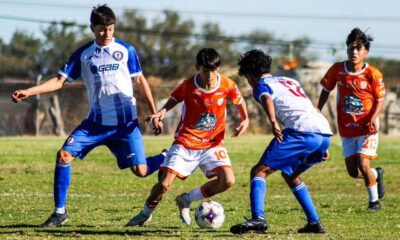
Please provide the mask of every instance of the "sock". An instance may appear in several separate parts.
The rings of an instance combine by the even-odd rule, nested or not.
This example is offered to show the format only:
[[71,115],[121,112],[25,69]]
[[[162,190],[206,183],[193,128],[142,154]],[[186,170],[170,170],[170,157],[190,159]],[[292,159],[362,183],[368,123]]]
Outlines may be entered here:
[[55,208],[54,212],[58,214],[64,214],[65,212],[65,207],[61,207],[63,208]]
[[58,211],[62,212],[61,208],[64,208],[64,213],[65,211],[65,207],[67,198],[67,194],[71,179],[71,164],[64,165],[64,164],[57,163],[55,168],[54,179],[54,199],[56,211],[58,207]]
[[186,200],[190,203],[194,201],[200,200],[204,198],[204,197],[201,191],[201,187],[197,187],[199,188],[196,188],[189,192],[186,199],[184,200]]
[[301,182],[300,184],[295,187],[291,189],[296,198],[302,207],[304,212],[305,213],[307,217],[307,221],[310,223],[314,223],[320,220],[310,195],[308,191],[307,187],[304,182]]
[[250,202],[251,206],[252,218],[255,219],[261,217],[265,219],[265,213],[264,206],[265,196],[267,188],[265,179],[261,177],[255,177],[251,179],[250,188]]
[[148,176],[152,174],[154,172],[159,169],[160,166],[163,162],[166,156],[166,154],[167,153],[163,152],[159,154],[158,155],[146,158],[147,170],[146,176]]
[[378,176],[378,174],[375,168],[371,168],[371,170],[373,173],[375,177],[375,180]]
[[375,202],[379,200],[378,195],[378,191],[377,184],[372,185],[374,186],[370,186],[366,187],[368,194],[369,198],[369,202]]
[[144,207],[142,211],[143,215],[147,216],[147,217],[151,215],[152,215],[153,211],[154,213],[155,208],[151,208],[146,205],[148,204],[144,204]]

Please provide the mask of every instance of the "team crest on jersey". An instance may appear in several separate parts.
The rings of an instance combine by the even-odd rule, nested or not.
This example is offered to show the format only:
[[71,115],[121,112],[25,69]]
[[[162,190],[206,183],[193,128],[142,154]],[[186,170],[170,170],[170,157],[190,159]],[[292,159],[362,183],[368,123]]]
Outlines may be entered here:
[[199,120],[197,122],[194,127],[195,129],[203,131],[211,131],[215,128],[216,122],[216,115],[215,115],[211,113],[202,113]]
[[365,81],[361,81],[360,83],[360,87],[361,89],[365,89],[367,86],[367,82]]
[[220,98],[220,100],[219,98],[217,102],[218,106],[221,106],[223,104],[224,100],[224,98]]
[[117,61],[118,61],[122,60],[123,56],[123,53],[120,51],[115,51],[112,55],[113,58]]

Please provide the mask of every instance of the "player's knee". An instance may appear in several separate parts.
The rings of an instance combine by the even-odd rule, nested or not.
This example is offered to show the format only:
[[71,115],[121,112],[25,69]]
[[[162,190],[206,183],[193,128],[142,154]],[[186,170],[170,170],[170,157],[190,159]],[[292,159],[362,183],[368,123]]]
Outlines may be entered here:
[[147,169],[145,165],[138,165],[134,166],[129,167],[134,175],[142,178],[146,177],[147,173]]
[[171,186],[172,185],[165,182],[161,182],[160,184],[159,182],[159,187],[162,193],[163,194],[169,191],[169,190]]
[[228,178],[230,179],[226,179],[223,184],[224,188],[227,189],[228,189],[234,186],[235,182],[235,178]]
[[63,149],[62,149],[57,152],[57,163],[64,164],[64,165],[69,164],[73,161],[74,157],[68,152]]

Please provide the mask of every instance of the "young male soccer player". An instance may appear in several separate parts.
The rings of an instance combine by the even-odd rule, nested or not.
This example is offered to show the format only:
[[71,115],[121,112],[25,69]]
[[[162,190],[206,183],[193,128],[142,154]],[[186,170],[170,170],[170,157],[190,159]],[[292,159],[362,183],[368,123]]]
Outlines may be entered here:
[[377,158],[378,137],[379,123],[379,115],[383,107],[383,99],[385,95],[384,83],[382,81],[382,74],[375,68],[367,64],[365,60],[370,48],[371,36],[367,35],[358,28],[354,28],[346,39],[348,60],[343,62],[337,62],[330,68],[321,81],[323,87],[318,104],[318,108],[322,109],[328,98],[331,91],[337,86],[338,91],[337,104],[337,118],[339,133],[342,139],[343,152],[348,173],[352,178],[363,178],[369,197],[369,202],[368,209],[373,211],[382,209],[379,200],[384,196],[383,175],[383,169],[379,167],[377,168],[371,168],[370,160]]
[[180,211],[180,216],[184,224],[190,224],[191,220],[189,212],[190,202],[210,197],[227,190],[234,184],[235,180],[227,150],[223,145],[225,131],[226,109],[228,99],[237,105],[240,115],[241,121],[233,136],[238,137],[245,131],[249,122],[245,102],[239,90],[234,82],[218,72],[221,63],[219,54],[213,48],[204,48],[199,51],[196,58],[196,68],[198,73],[182,82],[172,93],[166,104],[155,114],[149,116],[148,120],[162,120],[167,112],[179,103],[183,101],[182,115],[175,134],[175,140],[160,168],[159,182],[154,185],[142,211],[138,215],[131,219],[127,226],[141,226],[151,219],[153,212],[165,193],[169,190],[176,177],[183,180],[189,176],[199,167],[208,178],[216,177],[216,178],[189,192],[180,195],[175,199]]
[[[100,145],[106,145],[116,157],[119,168],[130,168],[134,174],[140,177],[145,177],[158,169],[164,158],[164,153],[147,159],[146,160],[143,141],[137,119],[136,101],[133,95],[132,79],[135,81],[140,93],[144,96],[152,113],[156,112],[151,92],[145,77],[143,76],[139,59],[133,46],[113,37],[116,19],[112,9],[105,5],[93,8],[90,18],[92,31],[96,39],[83,46],[73,53],[68,62],[59,70],[58,75],[37,86],[23,90],[18,90],[13,93],[12,100],[17,103],[33,95],[51,92],[61,89],[65,81],[73,82],[80,77],[84,80],[88,93],[90,108],[88,115],[67,139],[57,155],[54,178],[54,192],[55,210],[48,220],[40,226],[44,228],[56,227],[65,223],[68,219],[66,208],[67,192],[70,184],[71,170],[71,163],[75,157],[82,159],[94,148]],[[162,123],[155,123],[154,130],[156,135],[162,131]]]
[[[230,231],[235,234],[241,234],[251,231],[264,232],[268,229],[264,208],[264,200],[266,192],[266,178],[276,170],[280,170],[283,177],[303,209],[307,217],[307,225],[297,231],[301,233],[321,233],[325,232],[306,186],[299,176],[310,167],[320,162],[328,155],[327,151],[332,133],[328,122],[312,104],[297,81],[291,78],[271,76],[270,71],[272,58],[260,50],[252,50],[242,55],[239,61],[239,75],[244,76],[252,87],[255,100],[261,104],[272,126],[272,132],[275,137],[266,149],[260,160],[251,170],[250,189],[250,196],[252,219],[231,227]],[[278,120],[285,128],[282,132]]]

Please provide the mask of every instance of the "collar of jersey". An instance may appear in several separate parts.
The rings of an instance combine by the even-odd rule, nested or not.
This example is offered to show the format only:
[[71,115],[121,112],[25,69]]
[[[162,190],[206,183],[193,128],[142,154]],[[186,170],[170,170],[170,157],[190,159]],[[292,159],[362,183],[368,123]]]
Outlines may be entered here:
[[101,46],[97,44],[95,40],[93,40],[95,47],[101,48],[102,49],[110,47],[114,42],[114,36],[111,41],[108,45],[105,46]]
[[272,74],[269,74],[265,76],[260,78],[261,79],[257,82],[259,83],[263,80],[268,78],[272,78],[273,77]]
[[344,69],[346,73],[346,74],[351,75],[358,75],[364,72],[368,67],[368,63],[365,63],[363,68],[360,71],[356,72],[351,72],[347,69],[346,62],[348,61],[344,61],[343,66],[344,64]]
[[220,76],[218,73],[217,78],[217,82],[216,86],[212,89],[209,90],[205,89],[198,85],[197,80],[197,79],[199,76],[199,74],[196,74],[193,79],[194,82],[196,87],[202,92],[207,93],[211,93],[217,90],[220,86],[221,81],[220,80]]

